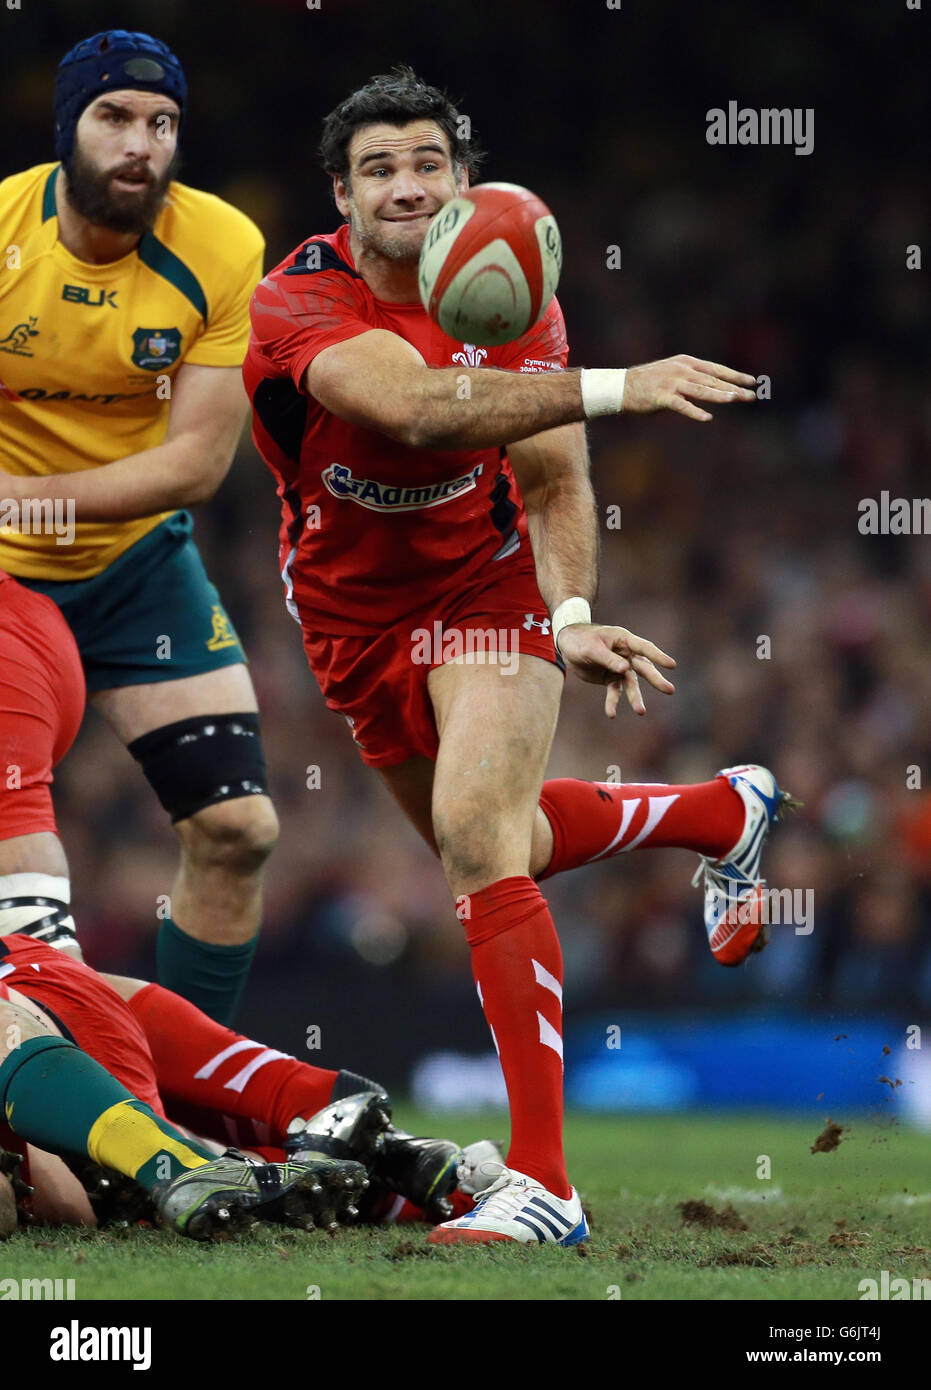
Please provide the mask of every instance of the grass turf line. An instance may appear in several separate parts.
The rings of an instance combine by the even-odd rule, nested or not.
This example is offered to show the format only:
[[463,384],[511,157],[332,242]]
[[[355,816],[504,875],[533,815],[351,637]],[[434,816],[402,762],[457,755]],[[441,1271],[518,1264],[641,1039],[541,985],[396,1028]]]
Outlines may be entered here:
[[[77,1299],[250,1299],[305,1300],[319,1290],[319,1299],[548,1300],[774,1299],[859,1299],[858,1280],[889,1270],[892,1277],[931,1277],[931,1187],[927,1166],[927,1136],[890,1124],[888,1115],[854,1117],[835,1153],[808,1152],[824,1123],[762,1114],[722,1117],[680,1115],[608,1117],[568,1116],[566,1131],[570,1173],[593,1217],[592,1241],[575,1249],[503,1246],[459,1249],[429,1247],[424,1226],[345,1230],[334,1237],[263,1225],[240,1241],[204,1246],[161,1231],[138,1229],[105,1232],[38,1230],[21,1233],[0,1244],[0,1279],[74,1278]],[[501,1132],[501,1115],[428,1117],[398,1105],[397,1121],[418,1132],[448,1133],[463,1142]],[[732,1209],[723,1226],[684,1222],[680,1203],[703,1202],[717,1214]],[[770,1157],[772,1178],[763,1182],[755,1176],[761,1155]]]

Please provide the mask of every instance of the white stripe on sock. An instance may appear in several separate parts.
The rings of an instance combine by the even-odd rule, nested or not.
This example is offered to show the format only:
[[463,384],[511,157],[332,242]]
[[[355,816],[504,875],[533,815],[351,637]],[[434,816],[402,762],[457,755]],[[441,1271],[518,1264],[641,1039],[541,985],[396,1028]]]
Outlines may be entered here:
[[640,804],[641,798],[622,801],[622,818],[620,828],[615,836],[603,850],[590,857],[586,862],[591,862],[608,855],[623,838],[626,833],[635,811]]
[[539,1026],[539,1040],[541,1044],[549,1047],[557,1053],[561,1061],[563,1057],[563,1044],[561,1036],[557,1031],[538,1010],[537,1015]]
[[650,797],[647,820],[641,830],[628,845],[623,847],[623,852],[628,852],[637,846],[654,830],[671,806],[679,797],[678,793],[668,797]]
[[240,1093],[260,1068],[275,1060],[287,1059],[290,1055],[273,1049],[267,1049],[257,1057],[253,1059],[235,1076],[224,1085],[224,1089],[230,1089]]
[[563,989],[559,981],[541,964],[535,958],[531,958],[537,983],[552,992],[561,1003],[563,995]]
[[[486,1022],[488,1022],[489,1029],[496,1053],[500,1059],[500,1050],[494,1030],[487,1018],[486,1013]],[[480,1004],[484,1013],[484,999],[480,981],[476,980],[475,983]]]
[[208,1061],[195,1075],[195,1079],[209,1079],[225,1060],[245,1050],[261,1048],[265,1045],[246,1039],[241,1039],[223,1050]]
[[407,1199],[399,1194],[395,1199],[382,1219],[382,1224],[394,1224],[403,1208]]

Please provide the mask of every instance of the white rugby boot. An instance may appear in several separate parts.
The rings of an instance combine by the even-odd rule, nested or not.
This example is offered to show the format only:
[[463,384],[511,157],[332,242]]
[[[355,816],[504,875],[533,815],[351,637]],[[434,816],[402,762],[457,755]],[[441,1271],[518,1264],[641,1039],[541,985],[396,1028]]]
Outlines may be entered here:
[[549,1192],[540,1182],[488,1158],[460,1180],[460,1186],[482,1183],[475,1195],[476,1208],[458,1218],[435,1227],[428,1237],[428,1242],[434,1244],[489,1243],[495,1241],[513,1241],[524,1243],[574,1245],[589,1238],[589,1229],[578,1192],[573,1188],[568,1199],[562,1199]]
[[760,877],[761,855],[769,830],[785,809],[798,804],[779,788],[771,771],[759,765],[743,765],[722,770],[716,776],[725,778],[740,796],[745,808],[744,828],[734,848],[718,860],[702,856],[692,881],[694,886],[704,880],[704,918],[710,948],[715,959],[723,965],[733,967],[743,962],[749,954],[761,951],[769,941],[768,905],[765,880]]

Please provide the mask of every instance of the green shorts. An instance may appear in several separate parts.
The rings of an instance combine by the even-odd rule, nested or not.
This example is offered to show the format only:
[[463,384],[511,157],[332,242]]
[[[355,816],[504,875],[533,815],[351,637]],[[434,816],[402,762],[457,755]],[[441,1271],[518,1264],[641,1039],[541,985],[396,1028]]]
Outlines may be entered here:
[[50,597],[58,606],[74,634],[83,662],[88,692],[185,678],[246,661],[239,639],[221,603],[217,589],[208,578],[192,536],[193,520],[188,512],[182,510],[162,522],[97,575],[76,582],[24,579],[19,582]]

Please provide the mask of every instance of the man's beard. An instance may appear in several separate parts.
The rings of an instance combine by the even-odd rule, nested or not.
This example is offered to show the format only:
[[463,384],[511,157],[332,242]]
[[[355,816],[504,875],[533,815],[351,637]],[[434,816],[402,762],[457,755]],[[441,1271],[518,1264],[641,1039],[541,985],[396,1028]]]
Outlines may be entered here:
[[[356,208],[350,196],[350,226],[358,241],[362,251],[367,254],[377,254],[399,265],[417,266],[419,260],[422,243],[414,246],[409,238],[405,237],[402,233],[392,236],[363,228]],[[427,233],[424,227],[424,238]]]
[[72,156],[64,165],[68,183],[68,199],[77,213],[93,225],[118,233],[142,235],[151,230],[160,211],[168,186],[180,167],[180,154],[176,151],[161,178],[152,181],[137,193],[116,192],[111,189],[111,182],[116,176],[139,172],[139,168],[126,165],[104,172],[91,164],[76,145]]

